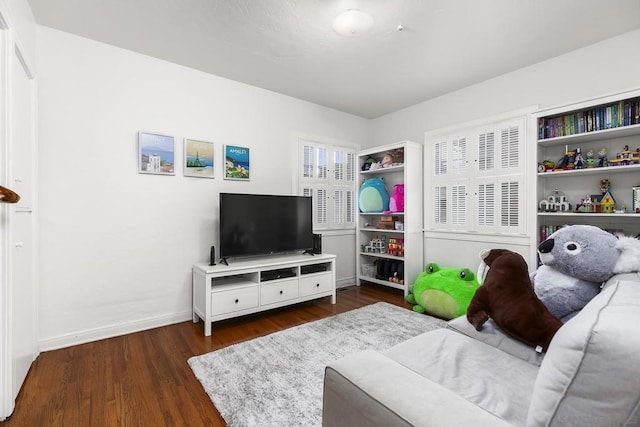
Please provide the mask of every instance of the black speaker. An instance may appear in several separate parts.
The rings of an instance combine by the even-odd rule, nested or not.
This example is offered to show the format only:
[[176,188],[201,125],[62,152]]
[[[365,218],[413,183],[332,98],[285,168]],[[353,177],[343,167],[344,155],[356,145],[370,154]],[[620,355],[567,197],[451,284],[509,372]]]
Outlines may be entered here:
[[210,253],[210,266],[216,265],[215,260],[215,246],[211,246]]
[[313,234],[313,253],[316,254],[321,254],[322,252],[322,235],[320,234]]

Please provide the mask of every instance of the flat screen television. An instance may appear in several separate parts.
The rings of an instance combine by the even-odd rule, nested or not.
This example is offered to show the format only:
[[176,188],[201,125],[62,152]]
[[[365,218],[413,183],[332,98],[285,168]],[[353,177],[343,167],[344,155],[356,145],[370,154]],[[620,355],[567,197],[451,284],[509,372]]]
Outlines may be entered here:
[[312,198],[303,196],[220,193],[220,256],[224,261],[228,258],[272,254],[311,250],[313,246]]

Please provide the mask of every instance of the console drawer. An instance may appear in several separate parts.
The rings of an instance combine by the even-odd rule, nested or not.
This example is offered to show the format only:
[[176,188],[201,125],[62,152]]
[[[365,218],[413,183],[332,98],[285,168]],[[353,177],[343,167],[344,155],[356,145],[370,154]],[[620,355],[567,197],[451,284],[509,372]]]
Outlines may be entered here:
[[307,275],[301,276],[300,281],[300,296],[302,297],[319,293],[330,291],[332,290],[332,275],[329,273],[318,273],[320,274]]
[[221,291],[211,293],[211,312],[212,316],[229,313],[246,309],[258,307],[259,303],[259,298],[258,285],[255,286],[245,287],[237,289],[232,289]]
[[263,283],[261,286],[261,305],[266,305],[288,300],[293,299],[298,297],[298,278],[283,280],[271,283]]

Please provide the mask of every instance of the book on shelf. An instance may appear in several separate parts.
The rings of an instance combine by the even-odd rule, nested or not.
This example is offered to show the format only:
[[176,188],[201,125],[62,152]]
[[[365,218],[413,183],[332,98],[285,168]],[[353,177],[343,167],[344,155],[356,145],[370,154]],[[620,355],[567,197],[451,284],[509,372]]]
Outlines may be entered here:
[[582,133],[640,124],[640,97],[601,105],[571,113],[539,118],[538,127],[538,139],[541,140],[565,136],[569,136]]

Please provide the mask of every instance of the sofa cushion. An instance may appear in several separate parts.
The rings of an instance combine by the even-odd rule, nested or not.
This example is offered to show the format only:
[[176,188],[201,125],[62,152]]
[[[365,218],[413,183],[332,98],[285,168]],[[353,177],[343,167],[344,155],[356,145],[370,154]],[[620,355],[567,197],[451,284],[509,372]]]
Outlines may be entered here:
[[323,427],[380,426],[389,427],[430,426],[443,426],[508,427],[508,423],[440,385],[414,372],[382,354],[372,350],[350,354],[328,365],[325,371],[323,402]]
[[448,322],[446,328],[463,334],[492,346],[511,355],[540,367],[545,353],[537,353],[534,348],[512,338],[506,334],[490,319],[484,324],[482,331],[477,331],[469,322],[465,316],[461,316]]
[[537,372],[539,368],[518,358],[513,357],[493,347],[450,330],[440,329],[423,334],[405,341],[382,353],[414,372],[448,389],[474,404],[512,424],[524,425]]
[[534,426],[554,426],[581,425],[593,427],[602,426],[627,425],[635,416],[635,412],[640,404],[640,335],[638,328],[640,321],[640,283],[636,281],[620,281],[609,285],[583,308],[581,312],[563,326],[554,337],[539,372],[532,398],[527,425]]

